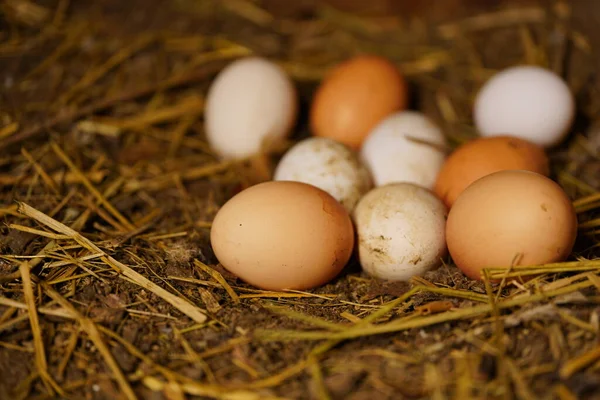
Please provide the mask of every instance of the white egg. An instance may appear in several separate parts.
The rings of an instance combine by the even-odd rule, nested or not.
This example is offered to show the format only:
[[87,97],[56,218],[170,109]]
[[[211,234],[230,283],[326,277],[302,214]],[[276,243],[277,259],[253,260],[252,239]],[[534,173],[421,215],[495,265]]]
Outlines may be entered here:
[[477,128],[482,136],[494,136],[504,134],[510,134],[532,142],[543,147],[550,147],[560,143],[566,135],[573,121],[575,110],[575,103],[574,98],[567,84],[555,73],[544,68],[533,66],[516,66],[504,70],[496,74],[483,85],[478,93],[474,106],[474,120]]
[[301,141],[287,151],[278,164],[274,173],[274,180],[280,180],[297,181],[313,185],[327,192],[340,202],[350,213],[359,200],[372,186],[370,175],[366,169],[360,162],[356,153],[344,145],[328,138],[312,137]]
[[445,153],[443,149],[446,144],[445,137],[439,127],[425,115],[414,111],[402,111],[390,115],[379,123],[371,132],[363,144],[360,154],[361,160],[368,168],[373,178],[375,185],[379,186],[395,182],[405,182],[414,183],[428,189],[433,188],[438,174],[445,160]]
[[439,266],[447,253],[445,237],[445,227],[447,210],[443,203],[429,191],[419,186],[408,183],[393,183],[373,189],[364,196],[357,205],[353,213],[357,235],[359,261],[364,271],[370,275],[381,279],[403,281]]
[[257,153],[265,146],[275,144],[289,135],[297,117],[297,94],[293,83],[284,70],[269,60],[258,57],[247,57],[235,61],[222,70],[214,80],[207,94],[205,109],[205,131],[207,140],[214,151],[223,158],[236,159],[248,157]]

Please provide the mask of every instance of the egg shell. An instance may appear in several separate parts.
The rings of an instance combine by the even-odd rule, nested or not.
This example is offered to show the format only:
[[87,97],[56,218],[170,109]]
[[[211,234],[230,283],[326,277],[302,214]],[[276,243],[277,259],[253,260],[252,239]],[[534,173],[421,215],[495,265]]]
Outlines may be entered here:
[[447,207],[451,207],[456,199],[465,188],[478,179],[489,174],[503,170],[527,170],[547,176],[549,172],[549,160],[543,148],[525,140],[507,135],[475,139],[458,147],[446,160],[437,178],[434,191]]
[[312,137],[300,141],[287,151],[278,164],[274,173],[274,180],[297,181],[311,184],[326,191],[342,204],[350,213],[358,201],[372,186],[371,178],[367,170],[360,162],[357,154],[346,146],[328,138]]
[[296,120],[298,111],[297,93],[293,83],[282,68],[267,59],[259,57],[245,57],[231,63],[220,72],[211,85],[206,98],[205,113],[205,131],[207,140],[214,152],[224,159],[237,159],[249,157],[270,146],[274,146],[289,136]]
[[310,125],[312,133],[316,136],[331,138],[356,150],[359,148],[371,129],[384,118],[392,112],[406,108],[407,104],[407,86],[405,80],[396,66],[387,59],[379,56],[367,55],[361,55],[348,60],[336,66],[323,81],[314,95],[310,113]]
[[571,201],[559,185],[547,177],[530,171],[510,170],[492,173],[474,182],[459,196],[449,213],[446,228],[446,235],[449,252],[457,266],[470,278],[481,279],[482,268],[508,268],[513,265],[538,265],[562,261],[568,257],[576,240],[577,228],[577,217]]
[[351,256],[354,244],[354,230],[349,214],[332,196],[317,187],[300,182],[270,181],[253,186],[239,193],[224,204],[215,217],[211,229],[211,244],[216,257],[225,268],[246,282],[264,290],[309,289],[324,284],[339,274]]
[[386,280],[403,281],[439,266],[443,257],[447,254],[445,239],[445,220],[447,211],[443,203],[428,190],[410,183],[394,183],[373,189],[362,198],[354,210],[353,217],[356,227],[359,259],[363,270],[372,276]]
[[551,71],[541,67],[533,66],[516,66],[504,70],[494,75],[482,86],[477,95],[473,110],[475,124],[482,136],[494,136],[508,133],[544,147],[551,147],[560,143],[568,132],[574,118],[575,110],[575,102],[574,97],[570,89],[560,76]]
[[414,183],[428,189],[432,189],[445,159],[445,152],[446,140],[440,128],[429,118],[421,113],[414,111],[401,111],[388,116],[375,127],[364,143],[360,153],[360,159],[370,172],[375,185],[379,186],[395,182],[405,182]]

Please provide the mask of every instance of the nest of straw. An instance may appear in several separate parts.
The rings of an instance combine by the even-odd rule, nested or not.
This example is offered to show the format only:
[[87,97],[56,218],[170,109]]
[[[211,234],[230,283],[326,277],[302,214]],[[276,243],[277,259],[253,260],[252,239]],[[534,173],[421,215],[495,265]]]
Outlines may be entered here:
[[[468,16],[433,21],[426,7],[413,14],[349,12],[343,2],[302,2],[284,7],[276,1],[225,0],[131,1],[104,0],[92,2],[5,0],[0,1],[0,212],[3,222],[0,238],[0,397],[15,399],[83,398],[340,399],[592,398],[600,392],[600,293],[600,262],[597,258],[600,197],[600,131],[594,122],[600,106],[595,77],[597,63],[591,39],[573,22],[568,2],[533,2],[496,8],[474,6]],[[272,167],[284,149],[235,162],[220,162],[203,140],[202,107],[208,85],[222,67],[236,58],[256,53],[277,60],[297,82],[304,110],[324,73],[341,60],[364,51],[383,55],[396,62],[411,82],[415,107],[437,120],[455,146],[475,136],[470,113],[477,88],[495,71],[519,63],[541,64],[563,75],[578,99],[579,118],[568,143],[552,152],[553,176],[573,198],[581,223],[578,245],[568,262],[512,269],[512,277],[536,275],[534,279],[491,285],[469,280],[451,264],[405,283],[385,283],[366,277],[354,265],[332,283],[308,292],[255,290],[219,268],[210,249],[208,233],[216,210],[237,190],[270,178]],[[295,140],[308,134],[305,113],[297,126]],[[375,1],[370,4],[392,7],[394,2]],[[449,10],[462,2],[445,2]]]

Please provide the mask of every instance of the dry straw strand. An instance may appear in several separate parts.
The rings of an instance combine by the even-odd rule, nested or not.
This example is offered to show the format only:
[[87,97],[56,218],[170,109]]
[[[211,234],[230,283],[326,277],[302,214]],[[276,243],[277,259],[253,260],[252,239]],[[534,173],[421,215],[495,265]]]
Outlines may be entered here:
[[152,292],[198,323],[203,323],[207,318],[204,312],[197,307],[182,299],[172,294],[149,280],[131,268],[109,256],[98,247],[91,241],[74,230],[55,220],[25,203],[19,203],[19,212],[56,231],[68,236],[92,253],[96,254],[100,253],[104,254],[102,261],[126,277],[140,286]]

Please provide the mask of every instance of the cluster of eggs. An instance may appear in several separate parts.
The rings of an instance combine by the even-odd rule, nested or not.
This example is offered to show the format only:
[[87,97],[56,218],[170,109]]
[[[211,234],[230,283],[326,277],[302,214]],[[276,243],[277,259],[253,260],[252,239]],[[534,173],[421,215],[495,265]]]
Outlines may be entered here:
[[[548,177],[550,170],[545,149],[564,140],[574,117],[574,99],[567,85],[557,75],[540,67],[516,66],[496,74],[481,87],[472,112],[480,137],[458,147],[448,156],[446,139],[440,127],[423,113],[408,109],[408,89],[404,77],[393,63],[379,56],[357,56],[336,66],[320,84],[312,100],[309,119],[312,136],[295,144],[280,159],[272,180],[249,187],[236,195],[219,209],[211,228],[211,245],[218,260],[225,268],[252,285],[269,290],[314,288],[331,280],[341,272],[355,251],[363,271],[381,279],[404,280],[439,266],[448,252],[457,266],[472,279],[481,279],[482,268],[535,265],[564,260],[571,252],[577,232],[577,218],[571,202],[560,186]],[[246,158],[289,137],[298,116],[297,92],[292,81],[279,66],[262,57],[248,57],[233,62],[216,77],[208,92],[205,114],[206,137],[215,152],[224,158]]]

